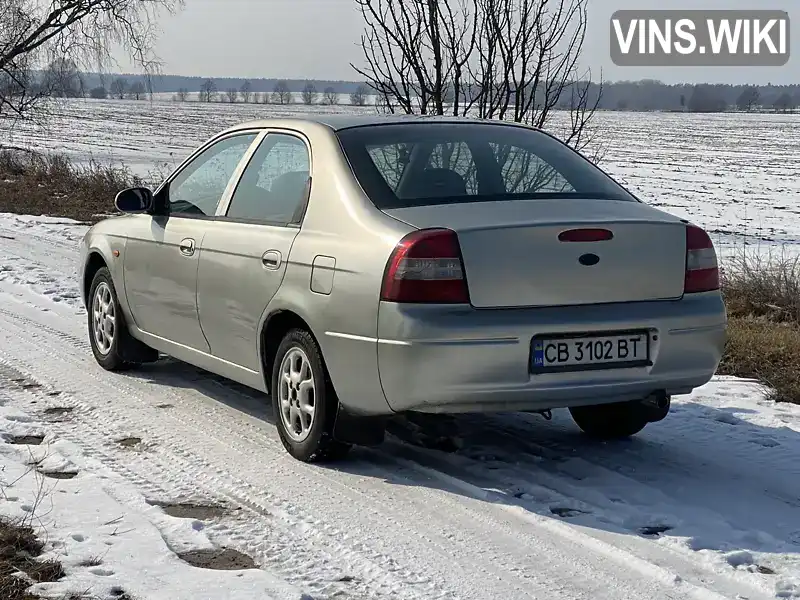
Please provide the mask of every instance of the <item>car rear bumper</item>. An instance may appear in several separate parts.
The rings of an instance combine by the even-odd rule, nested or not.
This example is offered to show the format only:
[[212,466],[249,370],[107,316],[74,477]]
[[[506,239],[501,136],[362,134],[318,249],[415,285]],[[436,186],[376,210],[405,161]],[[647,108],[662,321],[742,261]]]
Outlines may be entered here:
[[[497,310],[476,310],[466,307],[381,304],[378,322],[378,361],[381,383],[388,403],[394,411],[457,412],[521,410],[537,410],[638,399],[660,390],[670,395],[686,393],[708,382],[716,371],[723,352],[726,336],[726,312],[720,293],[690,295],[679,301],[600,305],[585,307]],[[535,335],[628,330],[647,329],[657,338],[651,344],[651,365],[641,367],[531,374],[531,340]]]

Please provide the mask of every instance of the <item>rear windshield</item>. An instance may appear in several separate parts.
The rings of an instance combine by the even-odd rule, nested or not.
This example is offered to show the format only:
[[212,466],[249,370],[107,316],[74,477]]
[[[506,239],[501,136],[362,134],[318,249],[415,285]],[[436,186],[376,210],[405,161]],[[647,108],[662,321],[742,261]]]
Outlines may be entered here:
[[636,201],[634,197],[590,162],[559,141],[539,131],[501,124],[467,123],[426,123],[363,126],[340,130],[338,136],[356,177],[377,208],[382,210],[439,204],[562,198],[600,199]]

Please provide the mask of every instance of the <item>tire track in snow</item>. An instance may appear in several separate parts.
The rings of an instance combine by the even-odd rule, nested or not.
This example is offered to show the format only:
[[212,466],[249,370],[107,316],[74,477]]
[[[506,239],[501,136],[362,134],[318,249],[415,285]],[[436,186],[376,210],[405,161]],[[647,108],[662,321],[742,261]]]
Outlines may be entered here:
[[[446,573],[452,570],[453,566],[448,564],[453,551],[445,547],[453,541],[445,539],[442,543],[438,543],[429,536],[426,540],[428,547],[424,549],[420,548],[420,539],[407,533],[408,525],[396,516],[404,514],[402,510],[386,511],[381,515],[380,503],[384,498],[377,498],[376,505],[371,506],[366,502],[363,494],[355,490],[349,490],[334,478],[326,476],[322,469],[323,480],[315,485],[305,485],[294,490],[294,497],[300,497],[305,489],[318,489],[323,486],[325,496],[334,496],[336,486],[350,492],[350,498],[332,498],[332,504],[327,507],[320,507],[319,512],[324,515],[335,515],[337,511],[341,513],[341,507],[352,507],[357,514],[355,518],[344,519],[345,523],[355,524],[359,526],[362,540],[357,540],[358,547],[364,545],[363,539],[375,538],[375,533],[387,529],[387,524],[394,524],[395,528],[384,545],[384,552],[370,552],[375,556],[381,556],[389,565],[388,571],[397,571],[396,561],[388,556],[397,546],[397,542],[407,538],[406,546],[418,548],[417,552],[426,556],[426,563],[436,565],[441,579],[447,579]],[[498,565],[484,564],[482,560],[476,560],[474,564],[465,565],[469,552],[465,551],[459,554],[461,568],[467,569],[474,574],[480,574],[480,579],[494,582],[492,594],[512,594],[512,597],[523,597],[527,594],[539,595],[536,591],[532,574],[523,574],[525,580],[524,584],[513,585],[502,576],[496,573],[497,569],[504,571],[503,562]],[[179,449],[171,458],[177,460],[181,466],[181,472],[189,473],[193,479],[201,481],[208,478],[208,473],[219,469],[220,465],[203,465],[191,464],[181,460],[180,454],[190,454],[198,457],[198,447],[192,447],[189,451]],[[265,486],[280,487],[277,481],[269,481],[278,478],[275,469],[292,460],[284,457],[286,452],[279,445],[276,439],[267,440],[265,435],[261,442],[268,441],[273,446],[276,457],[269,457],[273,460],[278,458],[271,466],[271,476],[263,482]],[[244,487],[255,487],[248,482],[234,480],[228,483],[228,491],[234,494],[236,500],[241,503],[252,504],[251,496],[244,494]],[[225,464],[242,464],[242,461],[252,460],[254,447],[250,447],[245,451],[239,450],[235,456],[228,456]],[[185,437],[191,438],[196,437],[197,431],[203,431],[207,435],[214,435],[209,430],[209,422],[215,422],[219,419],[213,418],[197,424],[193,437],[190,432],[185,433]],[[118,393],[124,390],[126,399],[134,398],[135,394],[134,390],[124,389],[129,386],[115,384],[111,386],[105,385],[104,394],[109,394],[108,387]],[[136,422],[133,416],[138,413],[122,413],[113,416],[112,421],[118,422],[122,419]],[[51,379],[58,381],[64,379],[64,374],[60,369],[64,368],[63,362],[54,373],[49,374]],[[549,597],[559,598],[548,585],[541,584],[541,593]],[[294,479],[298,476],[294,471],[305,466],[290,464],[288,476]],[[412,581],[413,585],[419,585],[431,578],[427,576],[414,576]],[[349,537],[345,531],[333,531],[331,537],[337,539],[345,539]],[[296,506],[289,506],[283,511],[287,514],[303,514]],[[375,514],[382,518],[375,519],[372,523],[365,522],[365,513]],[[136,431],[144,430],[145,434],[137,434],[143,436],[149,433],[146,422],[136,427]],[[212,477],[212,486],[225,488],[218,478]],[[222,434],[227,437],[234,437],[240,432],[228,430]],[[181,400],[170,395],[161,395],[161,400]],[[165,447],[172,444],[162,438],[158,440],[158,444]],[[36,372],[36,368],[30,360],[26,370]],[[433,589],[421,595],[427,598],[434,597]],[[79,369],[86,371],[86,361],[79,360],[75,362],[84,363]],[[266,492],[252,490],[262,496],[272,496]],[[615,593],[614,598],[639,597],[624,595],[620,596]],[[96,400],[98,404],[104,404],[100,399],[106,396],[101,394]],[[184,435],[176,432],[173,437],[184,439]],[[274,507],[274,497],[267,502],[270,507]],[[317,523],[305,523],[313,526],[308,529],[319,528]],[[75,401],[81,402],[79,395],[75,395]],[[63,353],[72,358],[71,352]],[[89,372],[96,369],[89,365]],[[125,377],[119,377],[121,382],[125,381]],[[567,598],[576,598],[571,593]],[[88,351],[88,347],[84,347],[84,354]],[[317,498],[314,503],[320,504]],[[269,510],[274,514],[277,510]],[[203,401],[201,396],[197,401]],[[431,517],[436,518],[435,512]],[[341,521],[337,517],[334,521]],[[229,414],[226,419],[231,419]],[[285,482],[285,477],[280,479]],[[518,557],[519,562],[523,557]],[[556,572],[556,567],[551,569]],[[97,419],[96,415],[93,420]]]
[[[453,501],[451,496],[415,484],[396,491],[372,484],[372,478],[359,477],[346,483],[322,470],[312,470],[316,476],[293,490],[293,498],[307,489],[324,489],[324,497],[335,496],[332,503],[322,507],[318,494],[313,501],[319,505],[319,513],[337,522],[356,523],[361,537],[366,540],[380,532],[391,538],[378,555],[414,547],[430,567],[440,563],[438,578],[474,598],[490,580],[493,588],[488,596],[568,598],[648,598],[656,587],[661,598],[718,598],[722,596],[684,583],[654,566],[645,574],[631,571],[629,557],[610,557],[585,543],[584,539],[559,538],[505,512],[494,511],[487,515],[487,504],[476,501]],[[76,394],[75,401],[94,404],[96,413],[115,410],[106,406],[107,398],[117,396],[132,404],[146,403],[127,377],[115,377],[113,381],[73,349],[58,348],[71,335],[51,335],[46,345],[62,359],[56,363],[43,359],[37,345],[29,349],[26,369],[40,377],[43,370],[51,381],[70,379],[65,371],[79,371],[87,380],[91,377],[92,398],[86,399]],[[260,440],[247,440],[250,444],[236,449],[235,444],[248,432],[225,430],[220,437],[238,436],[237,440],[228,440],[227,456],[219,446],[212,449],[217,459],[201,465],[181,461],[180,452],[206,460],[210,453],[200,451],[202,442],[192,439],[200,431],[213,436],[212,428],[231,419],[202,414],[194,425],[194,432],[175,429],[170,439],[158,438],[158,446],[178,449],[171,455],[185,472],[201,481],[210,478],[213,485],[222,487],[219,474],[208,475],[221,467],[219,458],[226,456],[223,465],[252,460],[254,451],[271,438],[277,453],[283,453],[272,436],[262,434]],[[260,484],[280,490],[287,479],[296,480],[298,470],[309,470],[286,459],[274,460],[269,477],[263,479]],[[141,424],[146,436],[151,419],[144,418],[142,410],[113,414],[112,421],[127,419],[132,427]],[[196,406],[204,401],[201,393],[193,404],[186,395],[168,393],[169,388],[158,394],[160,400],[177,399]],[[228,481],[229,490],[246,502],[250,496],[242,493],[242,481]],[[2,310],[4,331],[14,330],[18,315],[8,319],[8,311]],[[456,583],[448,563],[453,554],[459,557]],[[340,517],[343,503],[355,509],[356,514],[344,519]],[[268,498],[267,505],[273,507],[277,500],[262,490],[254,490],[254,494]],[[259,476],[250,470],[246,474],[252,488],[259,484]],[[385,469],[372,477],[394,478],[393,469]],[[5,360],[20,361],[21,351]],[[201,411],[207,414],[211,404],[207,400]],[[186,410],[173,411],[187,420]],[[368,463],[359,467],[374,469],[374,464]],[[187,439],[194,445],[184,448]]]
[[[97,473],[109,470],[125,481],[133,483],[148,501],[185,502],[220,505],[228,508],[228,513],[206,529],[211,538],[222,537],[236,541],[234,545],[254,558],[259,564],[312,594],[316,600],[327,598],[344,598],[352,600],[396,597],[390,582],[385,582],[383,591],[349,574],[354,570],[338,556],[334,557],[292,536],[291,531],[279,525],[266,507],[255,504],[242,505],[233,497],[203,481],[175,478],[175,460],[161,452],[158,445],[140,450],[115,451],[114,441],[130,434],[130,428],[111,423],[109,419],[96,420],[96,410],[75,402],[71,394],[61,394],[56,402],[47,395],[48,387],[23,390],[5,389],[7,394],[22,402],[34,397],[43,409],[48,404],[74,407],[69,420],[42,422],[58,435],[81,448],[83,461],[99,466],[89,469]],[[0,381],[18,377],[34,381],[29,375],[0,361]],[[297,570],[296,564],[301,564],[315,576],[312,581]],[[131,501],[125,497],[116,497],[113,489],[106,491],[124,506]],[[381,575],[377,567],[372,574],[377,581]],[[88,429],[80,419],[95,423]],[[292,538],[290,549],[283,535]]]
[[[186,439],[214,435],[206,428],[197,427],[192,431],[186,431],[172,414],[162,412],[156,415],[168,424],[176,423],[167,435],[153,431],[152,419],[142,416],[142,409],[150,408],[141,393],[122,385],[107,384],[98,386],[90,379],[83,382],[91,391],[68,393],[71,401],[87,419],[74,421],[79,428],[66,436],[124,477],[131,474],[138,483],[158,478],[157,456],[161,455],[162,482],[167,491],[158,495],[174,495],[175,491],[185,493],[193,487],[203,490],[202,496],[223,500],[228,505],[245,507],[263,530],[271,526],[273,520],[279,519],[284,536],[278,536],[269,552],[284,558],[284,564],[268,564],[284,576],[296,578],[298,564],[312,574],[331,562],[343,573],[355,573],[358,578],[371,584],[367,598],[455,598],[452,594],[441,591],[425,577],[403,569],[390,557],[373,550],[363,543],[348,543],[348,532],[322,522],[316,515],[307,514],[300,507],[237,477],[227,467],[253,460],[253,454],[237,454],[215,464],[207,463],[196,445],[190,449],[183,446]],[[42,352],[29,347],[26,360],[18,355],[24,329],[20,329],[17,336],[8,337],[8,323],[3,321],[0,336],[6,344],[13,339],[17,347],[13,358],[0,349],[0,359],[53,388],[70,379],[64,376],[65,364],[56,365],[34,357]],[[153,445],[156,454],[147,454],[147,461],[132,460],[134,455],[112,452],[107,442],[132,434]],[[273,489],[277,475],[274,462],[283,450],[275,447],[271,458],[261,464],[270,475],[261,483]],[[253,523],[247,523],[229,536],[262,542],[252,536]],[[139,405],[128,413],[113,407],[121,392],[125,393],[126,405]],[[304,555],[297,545],[313,548],[311,555]],[[295,491],[294,498],[302,504],[302,489]],[[312,580],[303,583],[318,588],[319,583]],[[353,504],[340,499],[339,504],[346,507]],[[200,445],[213,445],[205,441],[194,439]],[[170,443],[169,438],[177,438],[180,443]],[[236,436],[236,431],[227,431],[228,436]],[[314,486],[306,485],[307,489],[314,491]]]
[[[646,576],[685,583],[697,597],[708,597],[711,592],[738,599],[746,588],[749,599],[771,597],[770,578],[754,574],[734,571],[725,563],[717,567],[703,564],[703,559],[689,551],[680,551],[640,536],[635,532],[604,519],[603,513],[611,508],[587,501],[583,496],[586,491],[553,477],[546,483],[537,480],[543,473],[539,467],[531,465],[534,475],[522,465],[503,467],[501,471],[488,471],[468,462],[453,460],[453,456],[405,445],[398,445],[386,452],[393,452],[397,463],[415,471],[423,469],[446,486],[461,490],[472,497],[485,499],[522,520],[530,520],[540,527],[566,539],[572,539],[594,549],[599,553],[614,557],[620,564],[624,564]],[[534,494],[522,495],[519,490],[534,486],[543,487],[560,497],[561,501],[543,501]],[[583,514],[579,514],[565,522],[549,514],[551,506],[570,509],[581,504]],[[641,512],[637,506],[628,506],[636,514]],[[599,496],[603,493],[592,490],[590,494]],[[506,479],[497,473],[510,475]]]
[[19,227],[10,226],[7,217],[0,221],[0,282],[5,281],[25,287],[60,304],[68,305],[75,310],[82,310],[80,291],[77,285],[78,261],[78,240],[67,241],[53,232],[45,232],[20,220]]
[[[443,543],[456,543],[463,547],[474,546],[475,540],[462,535],[459,539],[452,539],[452,531],[455,530],[458,537],[458,527],[464,527],[465,523],[470,523],[470,529],[476,529],[476,523],[484,523],[483,528],[487,539],[491,540],[493,530],[496,536],[498,529],[505,528],[504,535],[506,544],[513,542],[517,545],[526,546],[528,551],[535,553],[537,548],[533,547],[542,540],[531,539],[516,532],[514,528],[520,526],[520,521],[517,516],[506,514],[501,520],[496,513],[486,516],[486,505],[478,503],[477,509],[466,510],[463,502],[455,503],[444,510],[431,511],[429,506],[433,503],[442,503],[441,494],[432,494],[428,489],[423,489],[421,495],[416,487],[415,488],[401,488],[404,492],[413,489],[415,493],[405,499],[401,506],[407,509],[413,506],[417,512],[428,512],[431,519],[448,520],[452,523],[449,527],[451,531],[451,536],[450,540],[445,536]],[[592,571],[591,556],[598,553],[604,563],[610,559],[604,553],[617,554],[611,561],[625,565],[625,572],[630,564],[635,564],[636,560],[630,561],[633,557],[612,547],[599,545],[588,537],[581,535],[565,535],[566,530],[560,532],[564,539],[558,541],[561,545],[567,547],[571,551],[569,555],[563,555],[559,561],[560,565],[557,569],[560,573],[554,573],[556,581],[564,578],[564,571],[570,569],[566,565],[578,563],[583,555],[585,561],[589,557],[588,563],[578,565],[583,572]],[[715,597],[714,593],[685,584],[675,584],[676,577],[669,572],[649,564],[641,565],[645,574],[666,586],[660,597],[700,597],[704,598]],[[478,556],[491,560],[495,558],[495,565],[502,564],[514,563],[514,560],[509,561],[508,552],[508,546],[491,548],[491,542],[481,541],[480,543],[484,548]],[[70,351],[65,353],[71,360],[74,352],[81,352],[89,356],[88,344],[80,341],[72,335],[63,332],[50,330],[51,334],[62,342],[71,346]],[[276,452],[284,452],[273,436],[265,436],[262,426],[260,439],[252,440],[254,445],[261,444],[267,446],[271,443],[274,447]],[[528,578],[518,573],[520,569],[519,564],[525,564],[525,555],[516,557],[516,565],[506,572],[518,578],[523,577],[529,593],[531,583]],[[185,404],[190,399],[181,394],[174,395],[168,388],[158,395],[163,399],[176,400]],[[376,472],[373,477],[395,477],[396,466],[390,458],[388,468]],[[195,424],[199,428],[208,428],[209,424],[213,424],[225,420],[226,416],[207,415],[207,422]],[[627,584],[626,579],[636,579],[635,574],[626,573],[617,583],[623,588]],[[615,598],[632,597],[647,597],[645,596],[633,596],[621,594],[622,589],[617,588],[611,596]],[[648,583],[639,577],[640,583],[634,584],[634,588],[646,585],[648,592],[652,591],[652,583]],[[412,484],[419,485],[419,475],[424,470],[417,467]],[[378,491],[380,496],[373,500],[379,504],[382,500],[386,500],[386,492]],[[86,371],[88,359],[82,360],[75,361],[81,364],[80,369]],[[556,548],[549,556],[551,561],[558,556],[560,548]],[[13,315],[14,319],[28,320],[33,327],[37,324],[24,317]],[[375,470],[375,464],[369,464],[360,467]],[[332,484],[338,484],[329,477],[327,483],[329,490]],[[592,593],[592,597],[605,597],[596,590]],[[406,523],[396,522],[398,529],[407,527]],[[96,370],[101,373],[93,364],[89,363],[88,371]],[[209,469],[203,469],[198,475],[202,477]],[[129,418],[127,413],[113,418]],[[243,451],[240,459],[245,459],[248,451]],[[462,560],[466,559],[466,553],[458,554]],[[57,380],[63,376],[60,372],[55,374]],[[543,570],[540,562],[537,566],[539,572]],[[4,315],[9,316],[9,311],[1,310]],[[211,408],[209,404],[203,408],[207,411]],[[606,578],[616,573],[603,574]],[[635,594],[642,594],[641,590],[636,590]],[[119,381],[126,381],[127,378],[122,377]],[[125,393],[126,397],[130,397],[132,393]],[[199,401],[203,400],[202,394],[197,394],[200,396]],[[519,593],[523,590],[518,588],[515,592]],[[569,597],[576,597],[573,591]],[[107,377],[100,377],[100,382]],[[374,495],[374,490],[367,489]],[[477,566],[482,561],[476,561]],[[574,575],[569,577],[574,581]],[[668,580],[673,581],[668,585]],[[226,417],[230,420],[230,414]],[[385,495],[381,499],[380,494]],[[487,551],[491,553],[488,557]],[[104,406],[102,410],[107,410]],[[392,511],[395,515],[397,511]]]

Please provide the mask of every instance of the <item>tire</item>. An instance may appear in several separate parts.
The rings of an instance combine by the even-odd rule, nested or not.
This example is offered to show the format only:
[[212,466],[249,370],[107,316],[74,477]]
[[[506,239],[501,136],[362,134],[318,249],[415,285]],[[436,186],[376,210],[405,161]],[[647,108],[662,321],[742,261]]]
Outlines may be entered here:
[[[311,334],[301,329],[292,329],[284,337],[278,347],[273,365],[270,390],[276,425],[282,443],[289,454],[296,459],[305,462],[333,461],[343,458],[352,446],[334,440],[332,434],[338,403],[336,395],[324,364],[320,349]],[[309,414],[308,409],[313,408],[313,413]]]
[[[90,289],[88,307],[88,330],[92,351],[98,364],[108,371],[124,371],[143,362],[152,362],[158,359],[158,353],[130,335],[124,315],[121,309],[114,284],[108,267],[102,267],[95,273]],[[106,324],[106,328],[99,328],[102,323]]]
[[628,438],[640,432],[650,422],[639,401],[589,406],[573,407],[569,409],[573,420],[583,432],[593,438],[605,440],[623,439]]

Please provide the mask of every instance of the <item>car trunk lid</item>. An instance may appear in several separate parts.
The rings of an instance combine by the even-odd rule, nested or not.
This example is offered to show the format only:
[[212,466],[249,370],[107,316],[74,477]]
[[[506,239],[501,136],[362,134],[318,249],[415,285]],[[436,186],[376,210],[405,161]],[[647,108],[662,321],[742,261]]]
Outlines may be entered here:
[[[435,205],[385,210],[386,214],[417,228],[443,227],[454,230],[458,235],[471,302],[477,308],[539,307],[646,301],[681,298],[684,286],[686,246],[685,221],[642,203],[594,199],[538,199],[501,202],[479,202]],[[584,229],[599,230],[609,233],[588,236],[598,241],[585,241]]]

